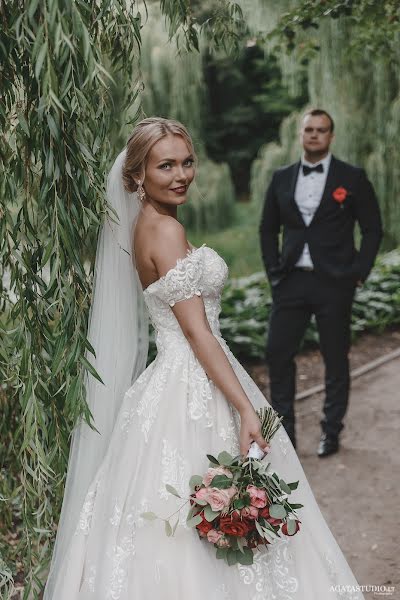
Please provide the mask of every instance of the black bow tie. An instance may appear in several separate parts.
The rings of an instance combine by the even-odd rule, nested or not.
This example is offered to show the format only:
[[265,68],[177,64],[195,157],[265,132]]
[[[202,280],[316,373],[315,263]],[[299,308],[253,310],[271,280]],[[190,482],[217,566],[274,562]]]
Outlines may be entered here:
[[313,172],[316,172],[323,173],[324,171],[323,163],[322,165],[321,163],[314,167],[310,167],[306,165],[303,164],[302,167],[303,171],[303,175],[306,176]]

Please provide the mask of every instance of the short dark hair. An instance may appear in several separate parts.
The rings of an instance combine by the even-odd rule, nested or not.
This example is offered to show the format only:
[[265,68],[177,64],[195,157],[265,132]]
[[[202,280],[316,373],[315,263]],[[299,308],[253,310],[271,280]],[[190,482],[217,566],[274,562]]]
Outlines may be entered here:
[[308,111],[303,115],[303,121],[306,116],[321,116],[325,115],[330,121],[330,131],[333,132],[334,130],[335,124],[333,119],[331,115],[326,111],[322,109],[312,109]]

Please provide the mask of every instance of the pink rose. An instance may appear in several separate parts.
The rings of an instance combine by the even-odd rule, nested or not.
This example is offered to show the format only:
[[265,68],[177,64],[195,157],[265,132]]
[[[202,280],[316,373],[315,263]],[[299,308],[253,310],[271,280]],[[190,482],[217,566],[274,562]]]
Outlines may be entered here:
[[226,548],[230,547],[230,543],[228,539],[224,536],[221,536],[217,542],[217,546],[220,548]]
[[207,534],[207,540],[211,543],[217,543],[223,535],[222,532],[212,529]]
[[241,515],[243,518],[247,518],[252,520],[256,520],[258,517],[258,509],[254,506],[250,505],[252,506],[246,507],[244,507],[241,511]]
[[213,468],[209,468],[203,478],[203,484],[206,486],[210,486],[211,483],[213,478],[218,475],[224,475],[230,478],[233,478],[233,474],[226,467],[220,466],[219,467]]
[[195,497],[201,500],[204,500],[208,502],[208,493],[209,493],[207,488],[201,488],[195,493]]
[[267,496],[265,491],[252,485],[248,485],[246,490],[250,496],[250,501],[251,505],[257,508],[264,508],[267,503]]
[[228,507],[230,503],[232,498],[236,493],[237,491],[235,487],[232,487],[227,489],[209,488],[205,488],[208,493],[204,499],[208,502],[211,507],[213,511],[220,511],[224,508]]

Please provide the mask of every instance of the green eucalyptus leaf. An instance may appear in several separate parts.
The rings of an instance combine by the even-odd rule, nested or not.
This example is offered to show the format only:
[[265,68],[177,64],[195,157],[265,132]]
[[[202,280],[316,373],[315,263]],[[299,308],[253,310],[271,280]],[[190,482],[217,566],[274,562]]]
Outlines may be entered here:
[[226,466],[230,466],[232,463],[234,459],[228,452],[224,451],[222,451],[218,456],[218,460],[220,464]]
[[219,461],[212,455],[211,454],[207,454],[207,457],[211,464],[212,463],[214,465],[220,465]]
[[194,491],[195,487],[203,485],[202,484],[203,478],[199,475],[194,475],[190,478],[189,485],[190,489]]
[[228,548],[217,548],[216,551],[216,558],[219,559],[226,559]]
[[255,523],[256,529],[260,536],[264,538],[265,537],[264,530],[261,526],[257,520],[255,520]]
[[240,551],[229,548],[226,557],[226,559],[229,566],[233,566],[233,565],[237,564],[238,560],[238,553],[239,555],[241,554]]
[[205,519],[209,522],[211,522],[216,519],[215,518],[219,516],[220,513],[217,511],[213,511],[211,507],[212,506],[207,505],[204,510],[204,515]]
[[165,532],[168,537],[171,537],[173,534],[173,530],[171,525],[169,521],[167,519],[165,522]]
[[192,517],[186,521],[187,526],[190,527],[195,527],[202,522],[202,517],[199,515],[195,515],[197,516]]
[[254,561],[254,557],[253,553],[251,549],[247,547],[244,547],[243,552],[237,551],[236,556],[237,560],[240,564],[248,566],[248,565],[252,565]]
[[181,498],[181,497],[178,492],[172,485],[168,484],[165,485],[167,491],[171,494],[179,498]]
[[210,485],[213,487],[220,489],[227,489],[231,487],[232,487],[232,478],[230,478],[225,475],[216,475],[212,480]]
[[288,503],[290,507],[292,510],[296,510],[304,507],[303,506],[303,505],[299,503]]
[[287,522],[287,527],[288,535],[294,535],[296,531],[296,521],[293,519],[288,519]]
[[177,517],[176,521],[172,529],[172,535],[174,536],[176,531],[179,524],[179,517]]
[[291,492],[292,491],[289,485],[282,479],[280,479],[280,486],[283,492],[289,495]]
[[145,513],[141,513],[141,517],[146,520],[153,521],[159,518],[157,516],[154,512],[143,512]]
[[278,519],[283,519],[287,516],[287,512],[283,505],[279,504],[272,504],[269,508],[269,512],[271,516],[272,517]]
[[193,498],[194,502],[198,505],[201,506],[205,506],[209,503],[206,500],[198,498]]

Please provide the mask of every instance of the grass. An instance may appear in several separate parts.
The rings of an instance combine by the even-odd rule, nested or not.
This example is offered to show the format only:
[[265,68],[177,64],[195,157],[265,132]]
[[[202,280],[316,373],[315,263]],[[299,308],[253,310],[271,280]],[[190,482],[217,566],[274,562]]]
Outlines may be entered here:
[[252,203],[245,203],[236,205],[235,213],[236,212],[234,225],[218,232],[200,233],[188,232],[188,237],[191,243],[196,247],[200,246],[204,243],[213,249],[224,258],[229,268],[229,276],[234,278],[246,276],[259,271],[264,271],[264,267],[262,263],[258,229],[258,211]]

